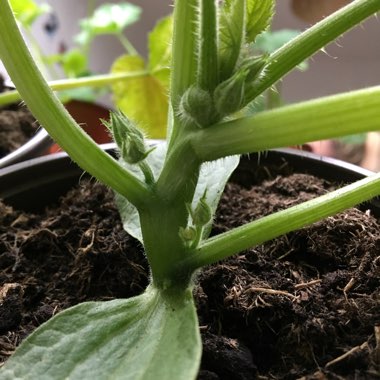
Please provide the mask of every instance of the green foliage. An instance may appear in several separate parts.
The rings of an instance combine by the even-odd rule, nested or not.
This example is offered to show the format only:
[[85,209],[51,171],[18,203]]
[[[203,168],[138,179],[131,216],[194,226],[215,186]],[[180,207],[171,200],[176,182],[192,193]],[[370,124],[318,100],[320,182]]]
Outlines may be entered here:
[[44,3],[42,4],[38,4],[32,0],[9,0],[17,20],[25,27],[31,27],[35,20],[41,15],[49,11],[50,10],[50,6]]
[[162,138],[166,137],[168,108],[168,97],[171,53],[170,44],[170,39],[172,35],[173,25],[173,21],[171,16],[161,19],[149,35],[149,59],[147,64],[141,56],[131,55],[125,55],[117,59],[114,63],[111,69],[112,73],[134,72],[138,73],[146,70],[146,74],[140,77],[128,79],[123,82],[119,82],[113,85],[113,93],[116,106],[138,124],[141,129],[151,138]]
[[254,42],[257,36],[268,28],[272,19],[274,11],[275,0],[268,0],[264,1],[260,0],[247,0],[246,26],[246,30],[247,42]]
[[170,68],[172,55],[171,44],[170,42],[173,34],[173,18],[171,15],[158,21],[154,29],[149,34],[149,42],[148,46],[149,50],[149,55],[148,70],[155,78],[159,80],[164,88],[168,91],[169,87]]
[[219,47],[220,63],[220,70],[222,79],[226,79],[232,74],[238,61],[242,47],[245,42],[245,20],[246,14],[245,9],[246,7],[245,0],[232,0],[225,3],[221,10],[220,19]]
[[194,379],[198,371],[201,352],[201,346],[197,318],[191,290],[187,290],[173,294],[162,292],[149,287],[142,295],[133,298],[102,302],[92,302],[84,303],[66,310],[50,320],[42,327],[33,332],[22,344],[16,353],[1,372],[1,379],[6,380],[21,379],[26,380],[36,380],[69,379],[73,380],[94,379],[152,380],[163,379]]
[[88,45],[96,36],[110,34],[119,35],[123,32],[125,28],[138,21],[141,14],[141,8],[135,5],[125,2],[115,4],[103,4],[97,8],[91,17],[84,19],[80,22],[81,32],[76,36],[75,41],[81,45]]
[[[112,87],[113,89],[114,101],[117,107],[126,114],[151,138],[163,138],[166,134],[167,122],[168,102],[167,91],[159,80],[149,73],[143,76],[129,79],[115,83]],[[139,56],[126,55],[117,59],[114,63],[111,70],[113,73],[134,72],[141,72],[146,70],[145,60]]]

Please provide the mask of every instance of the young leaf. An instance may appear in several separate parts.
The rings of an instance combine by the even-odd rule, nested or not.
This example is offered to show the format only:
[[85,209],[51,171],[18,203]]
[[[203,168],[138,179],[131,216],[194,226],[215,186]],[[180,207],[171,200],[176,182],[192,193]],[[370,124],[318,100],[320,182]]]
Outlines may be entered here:
[[275,0],[247,0],[246,28],[246,42],[254,42],[256,37],[261,33],[267,29],[270,24],[274,11]]
[[149,35],[149,59],[148,68],[152,75],[160,81],[164,88],[168,89],[169,87],[170,68],[172,53],[171,44],[171,40],[173,32],[173,19],[171,15],[160,20]]
[[196,379],[201,355],[201,344],[195,307],[190,289],[169,294],[150,287],[141,295],[133,298],[101,302],[88,302],[73,307],[58,314],[31,334],[21,345],[13,356],[0,371],[0,377],[4,380],[22,379],[27,380],[38,379],[45,380],[52,379],[91,380],[95,379],[134,380]]
[[220,64],[221,80],[225,80],[231,76],[238,60],[242,46],[244,42],[245,32],[245,20],[246,0],[230,0],[232,1],[225,2],[220,14],[219,57]]
[[[168,99],[166,90],[158,80],[153,76],[149,74],[138,78],[128,79],[124,81],[119,81],[113,85],[114,101],[118,108],[137,124],[138,126],[144,130],[149,138],[164,138],[166,134],[168,107]],[[126,55],[117,59],[114,63],[111,70],[113,73],[141,71],[145,70],[145,61],[139,56],[134,56]]]
[[[232,173],[240,162],[240,156],[230,156],[225,158],[209,162],[202,165],[197,185],[192,203],[192,208],[195,209],[205,193],[205,201],[211,210],[211,214],[214,215],[225,186]],[[213,221],[212,218],[203,229],[203,239],[207,238],[210,234]]]
[[30,27],[33,23],[40,15],[45,13],[50,10],[50,6],[47,4],[42,4],[38,5],[37,3],[32,0],[10,0],[10,3],[17,20],[25,27]]
[[96,9],[91,18],[85,19],[80,22],[81,30],[80,34],[76,37],[76,42],[83,45],[87,45],[95,36],[103,34],[121,34],[125,28],[139,20],[141,13],[141,8],[133,4],[125,2],[118,4],[103,4]]

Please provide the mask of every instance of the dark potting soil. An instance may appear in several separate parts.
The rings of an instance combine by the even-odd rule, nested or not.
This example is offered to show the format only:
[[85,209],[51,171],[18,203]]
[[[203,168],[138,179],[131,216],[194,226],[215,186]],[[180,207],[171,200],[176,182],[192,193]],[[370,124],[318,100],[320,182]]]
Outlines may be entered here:
[[[0,158],[3,157],[17,149],[24,144],[34,135],[38,128],[34,118],[27,108],[18,104],[13,104],[9,106],[0,107]],[[3,78],[0,75],[0,92],[6,91]]]
[[[199,379],[247,380],[252,379],[380,379],[380,227],[378,221],[368,212],[351,209],[346,212],[246,251],[228,260],[206,268],[198,275],[194,292],[196,299],[203,342],[203,358]],[[148,270],[141,246],[123,230],[111,193],[98,183],[82,181],[81,185],[41,214],[26,214],[0,203],[0,358],[5,361],[21,341],[38,326],[63,309],[84,301],[129,297],[141,293],[148,283]],[[296,174],[276,178],[268,173],[270,178],[261,184],[248,187],[242,184],[229,183],[220,203],[213,233],[220,233],[243,223],[325,193],[331,184],[308,175]]]

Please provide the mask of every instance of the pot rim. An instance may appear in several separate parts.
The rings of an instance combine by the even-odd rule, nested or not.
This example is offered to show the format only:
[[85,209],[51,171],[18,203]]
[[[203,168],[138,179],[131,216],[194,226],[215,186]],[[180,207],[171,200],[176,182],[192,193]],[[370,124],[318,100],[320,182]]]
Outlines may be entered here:
[[0,159],[0,170],[6,167],[32,158],[44,153],[51,145],[53,140],[51,138],[48,134],[45,129],[41,128],[35,135],[24,144],[14,151],[1,158]]
[[[327,166],[337,166],[341,168],[345,171],[350,171],[364,177],[375,173],[374,172],[351,163],[338,159],[320,155],[311,152],[290,148],[282,148],[280,149],[271,149],[261,154],[265,155],[268,152],[276,152],[283,153],[287,156],[290,155],[311,160],[316,163],[321,163]],[[58,160],[64,157],[69,157],[65,151],[52,154],[28,159],[26,161],[18,162],[14,162],[5,168],[0,165],[0,177],[7,175],[34,165],[43,165],[44,162]],[[100,144],[100,147],[104,150],[111,152],[116,150],[116,143]],[[46,137],[51,141],[50,137],[44,129],[41,129],[38,134],[41,134],[38,139],[43,141]],[[147,141],[149,145],[156,145],[163,142],[165,140],[149,139]],[[15,151],[6,157],[11,155],[17,151]],[[29,144],[29,142],[23,146],[23,147]]]
[[[57,187],[60,193],[66,191],[80,179],[84,173],[70,158],[65,152],[61,152],[20,162],[0,169],[0,198],[5,199],[9,205],[17,205],[25,210],[39,210],[44,204],[56,201],[53,188]],[[253,159],[260,163],[260,157],[268,155],[268,162],[278,165],[289,164],[294,170],[310,174],[339,184],[350,183],[363,178],[374,173],[368,170],[346,162],[295,149],[287,148],[283,149],[270,150],[252,158],[252,164],[257,166]],[[380,201],[376,197],[362,206],[372,208],[375,215],[380,216]],[[102,149],[115,156],[117,146],[113,143],[101,145]],[[250,155],[246,155],[241,165],[249,165]],[[158,144],[164,140],[147,140],[150,145]]]

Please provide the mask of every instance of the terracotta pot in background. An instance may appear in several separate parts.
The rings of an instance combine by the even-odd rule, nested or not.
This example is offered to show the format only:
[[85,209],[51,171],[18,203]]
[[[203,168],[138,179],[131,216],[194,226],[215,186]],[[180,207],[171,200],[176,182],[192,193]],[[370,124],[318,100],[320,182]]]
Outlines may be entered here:
[[[102,124],[101,119],[105,120],[109,120],[109,109],[97,104],[76,100],[72,100],[64,105],[71,115],[94,140],[97,144],[103,144],[111,142],[110,136],[105,126]],[[54,144],[48,151],[49,154],[57,152],[61,150],[58,144]]]
[[319,21],[325,17],[331,14],[342,7],[350,3],[350,0],[292,0],[292,5],[293,13],[298,17],[304,21],[309,22],[313,24]]

